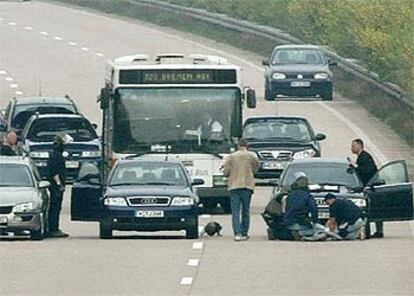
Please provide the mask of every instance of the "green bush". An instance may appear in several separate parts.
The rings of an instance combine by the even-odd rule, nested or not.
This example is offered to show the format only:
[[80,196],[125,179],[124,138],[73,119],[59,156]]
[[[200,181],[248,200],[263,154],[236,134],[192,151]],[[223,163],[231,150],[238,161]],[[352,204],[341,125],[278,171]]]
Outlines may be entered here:
[[327,45],[343,56],[360,60],[364,66],[376,73],[384,80],[388,80],[401,86],[409,96],[414,97],[414,70],[414,1],[409,0],[271,0],[165,0],[172,3],[205,9],[214,12],[223,13],[236,18],[252,21],[263,25],[272,26],[283,30],[309,43]]

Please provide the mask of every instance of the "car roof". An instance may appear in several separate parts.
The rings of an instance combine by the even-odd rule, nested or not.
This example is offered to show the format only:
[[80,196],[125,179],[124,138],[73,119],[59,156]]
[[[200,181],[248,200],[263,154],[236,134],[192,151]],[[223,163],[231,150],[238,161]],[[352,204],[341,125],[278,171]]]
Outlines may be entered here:
[[310,44],[304,44],[302,45],[280,45],[275,47],[275,49],[314,49],[318,50],[322,49],[318,46]]
[[298,159],[292,160],[291,165],[310,164],[314,165],[317,164],[338,164],[347,165],[348,163],[347,159],[343,158],[335,157],[337,158],[331,157],[332,158],[324,157],[320,157],[322,158],[316,157],[312,158],[302,159]]
[[158,164],[166,164],[164,163],[171,164],[177,164],[182,166],[182,164],[180,161],[174,160],[163,160],[145,159],[130,158],[128,159],[120,159],[117,161],[119,165],[120,164],[126,164],[130,163],[143,164],[151,163]]
[[303,117],[293,116],[273,116],[269,115],[271,116],[255,116],[249,117],[245,120],[245,124],[247,122],[265,120],[279,120],[277,119],[286,120],[300,120],[307,121],[307,119]]
[[0,164],[18,164],[30,166],[30,159],[26,157],[18,156],[1,156],[0,154]]
[[34,104],[38,105],[43,104],[49,104],[70,105],[74,105],[74,102],[69,97],[55,96],[50,96],[42,97],[44,96],[40,97],[23,97],[15,98],[17,104],[20,105],[30,105]]

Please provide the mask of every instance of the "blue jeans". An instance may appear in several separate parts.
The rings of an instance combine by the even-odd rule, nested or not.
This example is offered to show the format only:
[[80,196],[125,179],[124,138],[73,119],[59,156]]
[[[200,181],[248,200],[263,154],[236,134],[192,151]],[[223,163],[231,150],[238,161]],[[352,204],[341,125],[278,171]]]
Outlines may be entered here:
[[234,235],[238,235],[247,236],[250,224],[250,208],[251,198],[253,191],[249,189],[234,189],[230,191],[230,197],[232,216],[232,220]]

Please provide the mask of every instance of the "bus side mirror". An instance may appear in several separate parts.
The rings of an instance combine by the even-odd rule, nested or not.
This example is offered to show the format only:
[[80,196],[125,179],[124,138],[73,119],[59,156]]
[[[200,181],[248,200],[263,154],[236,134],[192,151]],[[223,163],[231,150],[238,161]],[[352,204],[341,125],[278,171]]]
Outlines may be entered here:
[[245,93],[247,106],[248,108],[252,109],[256,108],[256,97],[255,90],[248,88]]
[[98,100],[100,103],[100,107],[103,111],[103,109],[107,109],[109,105],[109,102],[111,93],[111,89],[107,87],[105,87],[101,89],[100,95],[98,99]]

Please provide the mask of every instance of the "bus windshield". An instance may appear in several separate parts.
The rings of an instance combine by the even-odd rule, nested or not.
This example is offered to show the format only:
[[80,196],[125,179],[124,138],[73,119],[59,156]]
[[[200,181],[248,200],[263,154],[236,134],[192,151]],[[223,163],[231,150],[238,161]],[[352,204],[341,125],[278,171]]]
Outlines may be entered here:
[[237,136],[241,129],[241,104],[240,93],[239,89],[191,88],[128,88],[118,89],[114,104],[113,141],[113,150],[117,153],[137,153],[160,152],[164,149],[170,152],[181,153],[199,152],[206,153],[224,153],[229,151],[232,146],[232,137]]

